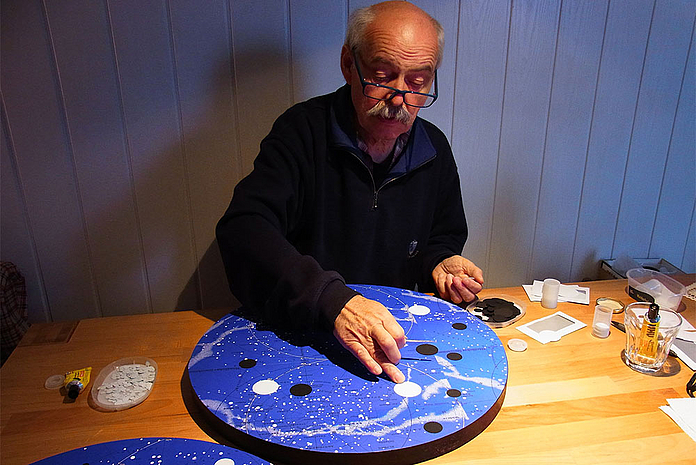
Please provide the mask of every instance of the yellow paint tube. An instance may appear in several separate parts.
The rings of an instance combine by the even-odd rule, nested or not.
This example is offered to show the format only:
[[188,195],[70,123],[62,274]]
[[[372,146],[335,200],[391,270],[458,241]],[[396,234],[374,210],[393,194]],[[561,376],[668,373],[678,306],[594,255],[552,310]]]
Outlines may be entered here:
[[76,399],[79,394],[89,382],[92,369],[92,367],[88,367],[82,369],[69,372],[65,375],[64,385],[67,391],[68,398]]
[[639,354],[649,358],[654,359],[658,350],[659,328],[660,317],[659,312],[659,306],[653,303],[649,306],[649,310],[644,316],[640,338],[640,345]]

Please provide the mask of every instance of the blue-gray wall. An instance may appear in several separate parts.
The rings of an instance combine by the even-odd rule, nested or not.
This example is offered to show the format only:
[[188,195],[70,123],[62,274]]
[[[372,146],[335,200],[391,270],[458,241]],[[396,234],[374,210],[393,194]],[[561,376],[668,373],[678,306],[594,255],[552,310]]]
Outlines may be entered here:
[[[1,0],[1,44],[2,260],[15,261],[27,278],[31,320],[45,321],[229,305],[230,300],[214,240],[213,226],[226,207],[236,182],[251,169],[258,145],[276,117],[290,104],[340,87],[339,53],[349,11],[371,2],[308,0]],[[567,282],[596,277],[599,260],[625,253],[636,258],[662,257],[688,272],[696,271],[694,99],[694,0],[424,0],[415,2],[439,20],[446,30],[445,61],[440,71],[440,101],[420,114],[436,123],[449,137],[458,163],[471,236],[463,253],[484,268],[487,286],[517,285],[552,276]]]

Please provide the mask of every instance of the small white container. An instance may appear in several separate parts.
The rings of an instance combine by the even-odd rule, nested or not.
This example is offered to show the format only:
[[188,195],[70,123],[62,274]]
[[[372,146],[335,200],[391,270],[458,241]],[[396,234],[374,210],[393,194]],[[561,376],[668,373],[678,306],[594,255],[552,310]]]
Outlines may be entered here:
[[613,315],[613,309],[606,306],[596,305],[594,315],[592,326],[592,334],[599,338],[605,338],[609,336],[612,317]]
[[543,281],[541,303],[542,307],[550,309],[554,309],[557,307],[558,299],[560,288],[560,281],[550,278],[548,278]]

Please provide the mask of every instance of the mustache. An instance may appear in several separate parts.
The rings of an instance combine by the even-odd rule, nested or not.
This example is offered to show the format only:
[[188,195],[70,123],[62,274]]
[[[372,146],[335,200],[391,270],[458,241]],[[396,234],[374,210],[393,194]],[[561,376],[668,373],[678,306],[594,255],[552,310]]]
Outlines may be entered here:
[[394,119],[403,124],[407,124],[410,123],[411,115],[403,105],[398,107],[390,105],[385,101],[379,101],[376,105],[367,111],[367,115],[389,119]]

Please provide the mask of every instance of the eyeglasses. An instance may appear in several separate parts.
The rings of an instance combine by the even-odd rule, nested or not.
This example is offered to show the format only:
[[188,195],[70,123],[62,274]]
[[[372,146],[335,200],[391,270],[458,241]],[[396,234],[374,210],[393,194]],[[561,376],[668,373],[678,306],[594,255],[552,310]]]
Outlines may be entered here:
[[363,90],[363,94],[369,98],[381,101],[389,101],[397,95],[401,95],[406,105],[419,108],[426,108],[432,105],[438,97],[437,71],[435,71],[434,82],[434,94],[425,93],[408,90],[401,90],[388,86],[370,82],[364,79],[358,61],[356,54],[353,54],[354,61]]

